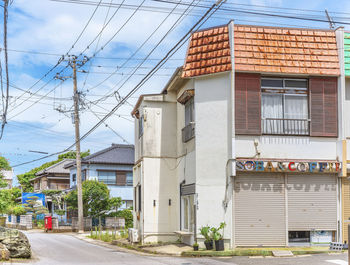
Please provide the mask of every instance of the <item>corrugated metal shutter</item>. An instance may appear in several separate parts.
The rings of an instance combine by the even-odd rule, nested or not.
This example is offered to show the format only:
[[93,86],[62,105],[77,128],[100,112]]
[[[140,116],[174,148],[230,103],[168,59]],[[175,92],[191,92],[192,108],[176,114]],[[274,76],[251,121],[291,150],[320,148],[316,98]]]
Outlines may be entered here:
[[337,108],[337,78],[330,77],[324,78],[313,77],[309,79],[310,101],[310,109],[311,125],[310,136],[320,136],[337,137],[338,133]]
[[342,181],[342,208],[343,228],[343,242],[345,241],[349,242],[348,239],[348,226],[350,223],[350,182],[347,178],[343,178]]
[[259,74],[249,74],[237,73],[235,76],[235,126],[236,134],[240,134],[259,135],[261,134],[261,87],[260,83],[261,79]]
[[307,175],[287,175],[288,213],[288,227],[289,231],[309,231],[313,229],[320,230],[337,230],[337,204],[336,177],[333,175]]
[[244,175],[235,177],[235,214],[235,242],[237,246],[255,246],[259,245],[268,246],[282,246],[286,245],[285,199],[284,178],[281,174],[253,174],[249,175]]

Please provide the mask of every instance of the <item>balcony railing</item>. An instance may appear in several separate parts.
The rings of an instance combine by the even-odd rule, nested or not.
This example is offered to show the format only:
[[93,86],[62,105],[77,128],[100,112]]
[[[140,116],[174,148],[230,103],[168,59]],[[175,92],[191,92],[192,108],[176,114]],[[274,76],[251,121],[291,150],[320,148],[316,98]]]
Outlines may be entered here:
[[70,185],[68,184],[58,184],[53,183],[49,184],[47,189],[52,190],[62,190],[69,189],[70,187]]
[[193,123],[191,123],[189,124],[182,129],[182,140],[184,143],[187,142],[192,139],[195,135],[195,124]]
[[264,134],[277,135],[309,135],[310,121],[309,119],[294,119],[272,118],[263,118],[262,121],[262,133]]

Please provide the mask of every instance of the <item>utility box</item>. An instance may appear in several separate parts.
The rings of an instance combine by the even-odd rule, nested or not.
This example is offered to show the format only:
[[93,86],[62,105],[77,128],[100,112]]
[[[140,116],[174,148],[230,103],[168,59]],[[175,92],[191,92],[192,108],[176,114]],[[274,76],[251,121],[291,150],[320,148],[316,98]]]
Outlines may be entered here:
[[45,224],[45,232],[49,231],[47,230],[52,230],[53,226],[52,228],[52,216],[45,216],[44,220]]
[[139,242],[139,235],[138,230],[133,228],[129,228],[128,232],[129,238],[129,242],[131,243],[135,243]]

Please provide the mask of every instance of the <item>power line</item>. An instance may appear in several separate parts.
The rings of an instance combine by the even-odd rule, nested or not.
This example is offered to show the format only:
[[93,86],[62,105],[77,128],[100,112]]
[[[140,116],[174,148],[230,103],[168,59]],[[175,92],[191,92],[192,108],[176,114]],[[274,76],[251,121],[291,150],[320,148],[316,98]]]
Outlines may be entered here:
[[[109,91],[111,91],[115,89],[115,87],[119,86],[117,90],[109,95],[107,94],[111,92],[107,92],[105,96],[101,98],[94,102],[97,103],[111,96],[115,95],[126,83],[132,76],[137,75],[136,72],[142,65],[147,59],[163,41],[178,24],[180,20],[182,20],[183,17],[189,9],[190,7],[188,6],[181,15],[175,22],[167,32],[158,42],[148,54],[144,59],[144,60],[139,63],[130,73],[129,77],[124,80],[125,81],[121,80]],[[157,27],[157,31],[160,27],[170,15],[171,13],[162,21],[162,23]],[[173,8],[172,12],[176,10],[174,9],[179,5],[177,5]],[[134,56],[138,50],[133,54]],[[142,47],[145,43],[145,41],[142,45]],[[192,1],[193,4],[195,0]],[[106,78],[103,82],[107,80]],[[123,81],[121,85],[119,84]],[[99,86],[102,82],[98,84]],[[120,69],[117,69],[115,72]],[[112,76],[110,74],[110,76],[108,78]],[[197,5],[199,2],[198,0]],[[153,35],[153,34],[154,33],[150,34]]]
[[[45,52],[33,51],[25,50],[7,49],[9,52],[13,52],[31,54],[45,55],[52,56],[62,56],[62,54]],[[115,60],[124,60],[130,58],[128,57],[105,57],[95,56],[94,58],[98,59]],[[183,61],[183,59],[179,58],[172,58],[169,60]],[[138,60],[142,60],[145,58],[135,58],[131,59],[136,61]],[[150,58],[148,60],[159,60],[162,58]],[[0,50],[1,52],[1,47]]]
[[71,47],[66,53],[67,56],[74,47],[81,37],[90,23],[99,7],[102,1],[103,0],[100,0],[90,17],[89,20],[88,20],[80,34],[78,36],[76,40]]
[[[130,144],[130,142],[129,142],[117,132],[105,122],[103,122],[107,128],[108,128],[121,139],[122,139],[122,141],[128,144]],[[101,119],[90,107],[86,105],[88,109],[97,119],[101,121]]]
[[[136,14],[139,10],[142,5],[143,5],[146,0],[143,0],[141,3],[128,18],[123,24],[113,35],[108,41],[95,52],[94,52],[92,56],[88,57],[88,60],[90,60],[93,58],[107,46],[115,37],[129,22]],[[92,43],[91,43],[85,48],[83,52],[79,53],[81,54],[85,53],[86,50],[90,48],[88,47],[97,39],[95,38]],[[122,4],[120,5],[121,7],[125,0],[123,0]],[[117,12],[119,9],[118,7]],[[102,29],[101,32],[102,34]],[[106,25],[108,25],[107,23]]]
[[[89,89],[90,91],[95,88],[101,85],[108,80],[122,68],[127,65],[131,58],[135,56],[144,46],[154,35],[174,12],[178,6],[179,5],[175,5],[173,9],[170,12],[161,22],[157,27],[147,38],[137,49],[125,62],[112,73],[102,81],[100,82],[96,85]],[[156,45],[148,55],[137,67],[137,70],[143,63],[153,52],[160,44],[171,31],[176,25],[181,17],[185,14],[186,10],[182,14],[180,18],[176,21],[170,29]],[[131,76],[135,75],[136,70],[134,73],[131,73]]]
[[[94,16],[99,6],[99,4],[98,4],[94,10],[92,14],[82,30],[75,41],[71,47],[66,53],[66,55],[72,50],[83,34]],[[37,84],[42,80],[58,66],[64,58],[65,56],[61,56],[61,57],[55,65],[43,76],[32,85],[27,91],[29,91]],[[43,86],[35,92],[33,93],[35,94],[41,90],[43,88],[50,82],[53,80],[54,80],[55,77],[54,77],[51,79]],[[59,72],[61,74],[67,67],[67,65],[64,69]],[[24,94],[28,92],[24,92],[20,97],[24,95]],[[16,106],[14,109],[19,107],[20,106]],[[20,104],[20,105],[24,103],[24,101]],[[103,0],[100,0],[100,4],[102,1]],[[34,104],[30,105],[33,106],[33,105]],[[1,136],[0,138],[1,140]]]
[[[109,13],[111,9],[111,7],[109,7],[104,20],[103,26],[101,30],[103,29],[103,28],[106,24],[107,19],[109,15]],[[95,47],[94,53],[96,53],[97,50],[102,36],[102,33],[99,37]],[[83,90],[84,90],[89,74],[87,74],[83,83],[82,91]],[[90,61],[89,66],[88,73],[90,70],[92,65],[92,61]],[[113,1],[113,0],[111,0],[110,3],[111,5]]]
[[[222,8],[222,10],[226,11],[230,11],[232,12],[248,14],[255,15],[267,16],[284,18],[302,20],[318,22],[323,22],[328,23],[328,20],[324,19],[313,18],[298,16],[288,15],[278,14],[266,13],[259,11],[235,9],[226,8]],[[176,2],[167,0],[151,0],[153,1],[165,3],[175,4],[180,2]],[[350,25],[350,22],[337,21],[333,21],[334,23],[339,24]],[[191,4],[187,3],[179,3],[186,6],[190,5],[191,7]],[[200,7],[201,7],[205,8],[209,6],[201,5]]]
[[[169,58],[179,50],[190,37],[192,32],[199,29],[215,12],[219,9],[222,4],[222,0],[217,4],[213,4],[205,13],[185,34],[169,51],[158,63],[149,73],[149,75],[143,78],[121,101],[105,116],[95,125],[78,140],[79,141],[83,140],[88,136],[95,130],[107,119],[121,106],[124,104],[127,99],[143,86],[143,84],[149,80],[155,72],[157,72],[159,69],[167,60]],[[16,167],[34,162],[65,152],[75,146],[76,142],[64,150],[59,152],[54,153],[40,158],[25,162],[12,166]]]

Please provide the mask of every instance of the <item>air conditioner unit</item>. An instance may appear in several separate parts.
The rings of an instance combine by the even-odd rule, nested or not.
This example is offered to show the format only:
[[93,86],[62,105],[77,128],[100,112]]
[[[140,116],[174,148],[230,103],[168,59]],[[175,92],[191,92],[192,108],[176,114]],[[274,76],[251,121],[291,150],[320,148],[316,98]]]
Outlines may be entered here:
[[129,242],[134,243],[140,242],[139,241],[139,235],[138,230],[133,228],[129,228],[128,231],[129,238],[128,236]]

